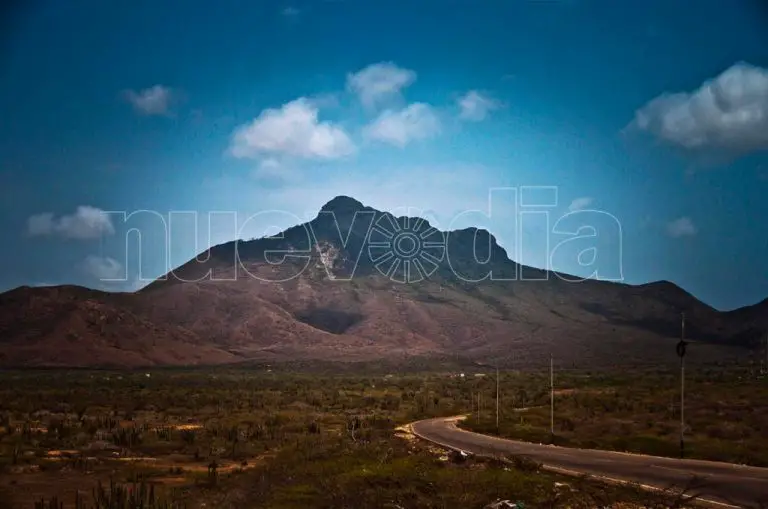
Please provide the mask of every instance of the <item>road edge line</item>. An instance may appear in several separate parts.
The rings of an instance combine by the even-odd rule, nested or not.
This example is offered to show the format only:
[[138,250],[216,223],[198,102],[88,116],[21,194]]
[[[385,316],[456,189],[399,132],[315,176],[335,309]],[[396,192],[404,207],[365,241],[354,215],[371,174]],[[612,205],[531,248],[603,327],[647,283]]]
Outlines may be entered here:
[[[555,473],[572,477],[585,477],[609,484],[616,484],[624,486],[630,486],[653,492],[664,492],[664,489],[650,485],[586,473],[540,463],[542,469]],[[415,424],[433,419],[424,419],[404,425],[403,427],[415,436],[421,439],[447,449],[459,452],[464,452],[464,450],[424,436],[416,431]],[[709,507],[732,509],[742,509],[742,507],[726,503],[705,498],[696,498],[689,502],[695,505],[703,505]],[[470,434],[474,434],[489,438],[504,439],[500,437],[495,437],[465,430],[454,426],[458,431]],[[446,422],[459,420],[467,416],[458,416],[458,418],[454,417],[444,418]],[[488,454],[471,453],[477,456],[493,458],[496,456]]]

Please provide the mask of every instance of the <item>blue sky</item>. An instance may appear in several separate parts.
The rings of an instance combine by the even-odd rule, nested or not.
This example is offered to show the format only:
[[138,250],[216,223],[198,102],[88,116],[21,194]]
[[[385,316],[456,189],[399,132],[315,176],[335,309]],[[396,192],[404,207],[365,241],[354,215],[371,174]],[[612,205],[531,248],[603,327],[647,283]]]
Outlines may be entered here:
[[[106,2],[73,0],[29,2],[16,8],[1,40],[0,121],[0,224],[6,236],[0,287],[69,283],[124,291],[186,260],[210,244],[264,235],[267,226],[283,227],[310,217],[333,196],[346,193],[376,208],[424,214],[443,229],[475,225],[489,228],[515,259],[575,274],[636,282],[671,279],[706,302],[723,309],[754,303],[768,296],[766,215],[768,182],[768,17],[758,1],[660,1],[360,1],[250,2],[234,1]],[[557,187],[555,206],[529,209],[550,215],[528,216],[516,231],[513,193],[497,194],[490,219],[460,211],[489,209],[489,188]],[[160,217],[175,211],[198,211],[198,222],[180,213],[173,218],[170,255],[163,249],[164,229]],[[553,256],[554,249],[585,224],[600,236],[573,243]],[[113,211],[138,212],[126,222]],[[595,259],[577,255],[589,247]],[[239,232],[227,211],[236,212]]]

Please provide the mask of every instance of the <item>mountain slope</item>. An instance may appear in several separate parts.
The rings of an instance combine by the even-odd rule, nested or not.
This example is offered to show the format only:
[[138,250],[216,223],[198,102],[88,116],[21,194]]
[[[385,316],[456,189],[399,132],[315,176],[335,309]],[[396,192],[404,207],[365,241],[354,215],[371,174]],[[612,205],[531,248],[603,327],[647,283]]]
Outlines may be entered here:
[[674,362],[673,345],[680,332],[680,312],[686,312],[686,336],[700,343],[694,350],[702,359],[741,354],[739,347],[754,345],[765,332],[768,301],[729,313],[719,313],[668,281],[636,286],[590,280],[578,283],[565,282],[558,274],[537,271],[547,281],[492,281],[486,277],[491,269],[495,277],[513,277],[521,269],[487,231],[473,228],[441,233],[423,219],[399,217],[372,209],[349,197],[337,197],[325,205],[315,219],[274,237],[219,245],[136,293],[113,295],[73,287],[20,289],[0,295],[0,332],[4,346],[1,364],[102,365],[108,360],[117,365],[223,363],[251,359],[393,359],[416,355],[454,355],[500,359],[515,363],[539,363],[553,353],[566,364],[591,365]]
[[158,325],[120,305],[118,296],[74,286],[35,288],[22,287],[0,295],[0,365],[13,366],[65,366],[69,367],[104,366],[121,366],[125,367],[157,365],[224,363],[238,361],[236,356],[201,340],[192,332],[171,324]]

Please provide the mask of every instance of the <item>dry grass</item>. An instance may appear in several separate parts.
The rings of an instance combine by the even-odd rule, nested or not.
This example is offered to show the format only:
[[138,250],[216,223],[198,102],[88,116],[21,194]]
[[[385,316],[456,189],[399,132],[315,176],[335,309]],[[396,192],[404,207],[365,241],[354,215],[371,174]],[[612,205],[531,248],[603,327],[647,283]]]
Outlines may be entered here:
[[[259,370],[154,371],[149,379],[143,373],[71,372],[3,373],[5,383],[0,386],[0,418],[4,427],[21,431],[0,435],[0,498],[5,495],[14,507],[31,509],[40,498],[57,496],[70,507],[77,492],[86,496],[100,483],[142,481],[156,487],[160,495],[185,503],[189,507],[287,508],[302,505],[313,507],[382,507],[394,502],[410,509],[448,507],[480,507],[498,498],[524,500],[532,507],[570,507],[590,507],[585,487],[565,497],[555,484],[572,482],[548,474],[512,469],[483,460],[455,465],[441,449],[417,442],[398,424],[422,418],[463,413],[477,392],[491,387],[492,379],[450,377],[448,373],[350,373],[338,365],[338,374],[289,372],[276,366]],[[610,499],[633,501],[642,495],[625,489],[609,490]],[[533,384],[527,390],[535,397]]]

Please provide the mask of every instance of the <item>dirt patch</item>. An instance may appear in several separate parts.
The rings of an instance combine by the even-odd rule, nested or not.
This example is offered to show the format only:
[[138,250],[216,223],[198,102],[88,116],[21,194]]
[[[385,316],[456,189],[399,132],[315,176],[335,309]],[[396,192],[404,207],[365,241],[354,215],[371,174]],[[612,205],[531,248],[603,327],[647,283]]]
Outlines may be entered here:
[[189,479],[183,476],[170,476],[166,477],[157,477],[152,480],[156,483],[161,484],[167,486],[182,486],[188,483]]
[[45,454],[50,458],[55,458],[79,456],[82,454],[80,450],[50,450]]
[[399,426],[394,429],[395,436],[409,440],[412,440],[416,438],[413,432],[410,424],[407,425]]
[[185,430],[193,430],[202,429],[203,427],[202,425],[198,424],[181,424],[172,426],[174,429],[182,431]]
[[578,393],[585,394],[603,394],[612,391],[605,389],[584,389],[568,388],[563,389],[557,389],[553,391],[556,396],[561,396],[570,395]]
[[184,431],[188,431],[197,430],[203,429],[203,425],[199,424],[194,424],[188,423],[186,424],[177,424],[159,425],[152,427],[153,431],[170,430]]
[[[166,470],[173,471],[180,470],[187,473],[208,473],[209,462],[196,462],[172,461],[166,458],[146,457],[123,457],[112,459],[117,461],[132,462],[139,466],[143,465],[160,470]],[[245,470],[253,468],[261,464],[269,455],[265,454],[240,460],[234,460],[216,459],[217,473],[228,473],[237,470]]]

